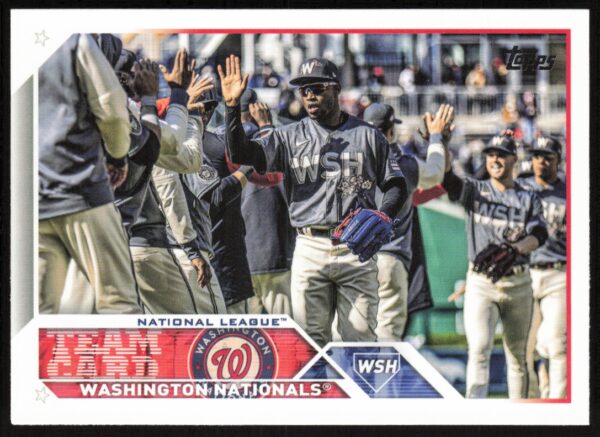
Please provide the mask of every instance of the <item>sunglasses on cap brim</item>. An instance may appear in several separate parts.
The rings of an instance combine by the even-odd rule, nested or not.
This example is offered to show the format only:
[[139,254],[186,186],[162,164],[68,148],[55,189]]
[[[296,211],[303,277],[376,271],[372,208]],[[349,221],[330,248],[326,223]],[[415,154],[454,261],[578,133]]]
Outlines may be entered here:
[[300,95],[304,97],[310,93],[315,94],[313,95],[318,96],[324,93],[328,87],[335,85],[339,85],[335,82],[320,82],[311,84],[303,85],[299,87],[299,91]]

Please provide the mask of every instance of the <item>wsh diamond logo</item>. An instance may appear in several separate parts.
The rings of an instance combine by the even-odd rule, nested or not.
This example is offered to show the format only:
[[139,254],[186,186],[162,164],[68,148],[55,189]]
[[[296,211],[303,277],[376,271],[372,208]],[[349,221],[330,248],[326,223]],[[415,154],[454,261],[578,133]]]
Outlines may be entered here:
[[377,393],[400,371],[400,353],[384,353],[380,352],[364,353],[353,353],[353,371],[372,389]]

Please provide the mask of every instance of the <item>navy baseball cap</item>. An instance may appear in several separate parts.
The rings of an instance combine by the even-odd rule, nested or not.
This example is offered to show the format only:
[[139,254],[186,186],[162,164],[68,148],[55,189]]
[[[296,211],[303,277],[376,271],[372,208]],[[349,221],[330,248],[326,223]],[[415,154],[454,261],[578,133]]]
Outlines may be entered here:
[[304,61],[300,66],[297,76],[288,82],[294,86],[301,86],[307,84],[322,82],[333,82],[340,83],[338,70],[336,65],[332,62],[324,58],[311,58]]
[[562,152],[562,146],[560,142],[555,138],[548,136],[540,136],[534,140],[530,151],[533,155],[538,154],[556,154],[560,159]]
[[483,153],[487,153],[494,150],[503,152],[517,156],[517,146],[515,141],[512,137],[508,136],[497,135],[492,138],[488,144],[483,150]]
[[380,103],[374,103],[369,105],[364,112],[364,120],[375,127],[381,129],[386,129],[393,125],[403,123],[400,119],[395,118],[394,110],[392,106]]
[[241,111],[245,112],[249,110],[249,104],[253,104],[256,103],[258,98],[256,93],[253,89],[247,88],[242,95],[240,99],[240,103]]

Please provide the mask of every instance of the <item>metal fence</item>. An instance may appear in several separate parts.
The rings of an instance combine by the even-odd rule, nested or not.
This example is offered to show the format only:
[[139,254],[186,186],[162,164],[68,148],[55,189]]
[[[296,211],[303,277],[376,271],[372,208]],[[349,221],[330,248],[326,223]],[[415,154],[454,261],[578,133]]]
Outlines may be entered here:
[[403,115],[416,116],[428,111],[434,111],[442,103],[448,103],[454,105],[457,115],[481,115],[497,113],[501,111],[509,95],[514,96],[518,102],[524,91],[531,91],[535,94],[539,113],[545,115],[562,113],[566,112],[566,88],[562,86],[549,86],[543,90],[524,88],[489,86],[477,89],[472,89],[467,87],[449,86],[426,86],[417,88],[414,93],[404,93],[400,87],[383,87],[376,92],[368,89],[343,90],[343,93],[368,95],[371,101],[385,103],[393,106],[396,112]]

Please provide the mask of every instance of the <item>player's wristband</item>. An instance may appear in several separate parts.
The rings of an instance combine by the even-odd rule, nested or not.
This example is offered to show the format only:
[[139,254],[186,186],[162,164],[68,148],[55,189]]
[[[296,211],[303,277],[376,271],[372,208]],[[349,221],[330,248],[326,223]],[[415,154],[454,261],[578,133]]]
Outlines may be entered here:
[[431,135],[429,140],[429,144],[443,144],[443,138],[441,133],[436,133]]
[[156,96],[152,95],[143,95],[140,100],[142,108],[143,107],[152,107],[156,108],[157,106],[156,99],[157,101]]
[[141,101],[141,119],[154,125],[159,125],[158,110],[157,111],[156,96],[142,96]]
[[189,97],[185,89],[177,85],[170,83],[171,89],[170,104],[177,104],[181,105],[185,107],[187,106],[188,99]]
[[254,172],[254,168],[252,166],[242,165],[241,165],[239,169],[240,172],[245,173],[243,174],[247,177],[245,178],[249,178],[252,173]]

